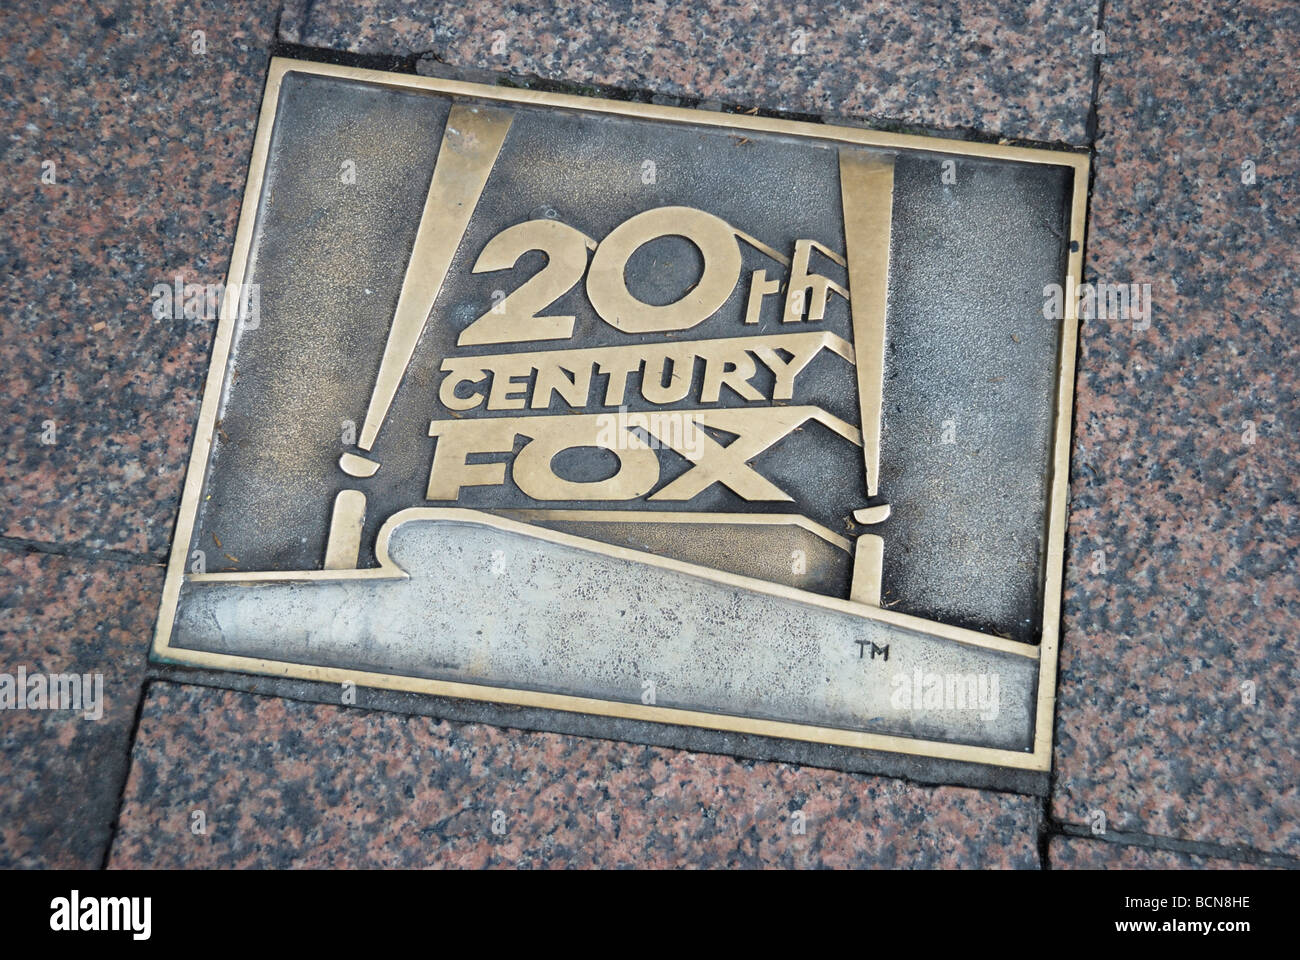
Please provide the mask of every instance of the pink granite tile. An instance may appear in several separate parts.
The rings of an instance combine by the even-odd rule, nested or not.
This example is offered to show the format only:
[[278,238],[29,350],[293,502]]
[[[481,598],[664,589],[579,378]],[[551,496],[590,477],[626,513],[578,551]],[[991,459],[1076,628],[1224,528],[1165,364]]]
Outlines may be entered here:
[[[111,865],[119,867],[658,867],[1038,867],[1039,803],[1035,799],[956,788],[923,788],[892,780],[580,738],[323,706],[159,682],[151,687],[143,710]],[[193,834],[194,811],[203,811],[207,834]],[[795,810],[806,816],[806,834],[794,833]],[[504,834],[492,832],[496,811]]]
[[[131,1],[102,3],[60,2],[12,5],[0,19],[0,111],[6,118],[0,200],[9,226],[0,233],[0,270],[7,279],[0,297],[0,365],[9,402],[0,415],[0,535],[161,555],[170,536],[214,325],[204,320],[160,321],[151,315],[151,288],[181,275],[187,282],[216,283],[224,280],[275,20],[275,3],[239,4],[210,0],[157,4]],[[195,53],[195,31],[203,31],[203,53]],[[41,182],[51,168],[55,182]]]
[[0,550],[0,673],[16,678],[21,668],[29,679],[37,674],[101,674],[103,679],[102,715],[97,719],[67,710],[3,709],[0,715],[0,867],[98,867],[102,863],[127,764],[131,729],[144,678],[145,655],[162,574],[160,568]]
[[968,128],[1003,136],[1084,144],[1092,74],[1092,36],[1097,14],[1096,0],[968,2],[954,5],[917,0],[903,2],[762,4],[715,0],[689,4],[612,0],[579,4],[470,2],[460,3],[320,0],[310,4],[292,4],[280,27],[285,41],[368,54],[426,54],[455,67],[503,71],[578,84],[594,84],[810,114],[868,117],[941,128]]
[[[1293,52],[1300,41],[1300,8],[1293,3],[1123,2],[1107,5],[1107,35],[1115,50],[1102,68],[1100,127],[1088,270],[1102,281],[1151,283],[1154,309],[1149,330],[1118,320],[1085,323],[1076,408],[1071,515],[1052,816],[1065,822],[1086,823],[1100,810],[1113,830],[1251,847],[1295,856],[1300,850],[1300,677],[1295,624],[1300,620],[1300,515],[1296,479],[1300,475],[1297,286],[1300,281],[1297,123],[1300,83]],[[1256,183],[1242,183],[1244,160],[1256,163]]]
[[1055,836],[1050,841],[1048,851],[1048,865],[1052,869],[1097,870],[1174,870],[1178,869],[1253,870],[1253,865],[1236,861],[1187,854],[1075,837]]

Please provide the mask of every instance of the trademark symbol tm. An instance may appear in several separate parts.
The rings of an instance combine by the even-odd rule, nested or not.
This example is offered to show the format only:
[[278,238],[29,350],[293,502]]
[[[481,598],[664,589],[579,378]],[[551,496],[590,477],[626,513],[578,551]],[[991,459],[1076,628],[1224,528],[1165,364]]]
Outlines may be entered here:
[[869,640],[858,640],[853,642],[858,644],[860,648],[859,658],[862,659],[865,655],[868,644],[871,649],[871,659],[874,660],[878,655],[882,655],[884,660],[888,661],[890,648],[888,644],[882,647]]

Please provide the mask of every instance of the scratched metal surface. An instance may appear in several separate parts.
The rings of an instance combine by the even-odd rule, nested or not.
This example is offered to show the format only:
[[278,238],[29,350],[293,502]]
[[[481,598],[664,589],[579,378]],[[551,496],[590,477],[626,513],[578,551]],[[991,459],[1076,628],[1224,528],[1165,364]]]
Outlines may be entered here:
[[[192,547],[208,551],[209,569],[284,570],[320,567],[332,499],[344,486],[364,489],[369,501],[362,562],[368,564],[377,527],[395,510],[422,503],[434,442],[427,434],[429,419],[447,418],[437,402],[438,366],[460,329],[490,306],[493,289],[512,289],[543,262],[538,253],[509,275],[473,275],[468,269],[488,238],[507,225],[551,211],[597,240],[629,215],[668,203],[699,206],[786,253],[797,237],[812,237],[843,251],[835,150],[783,137],[736,138],[721,132],[521,109],[373,453],[384,467],[369,481],[346,477],[337,469],[342,421],[362,422],[448,111],[446,99],[310,76],[285,81],[247,279],[261,286],[261,324],[239,335]],[[897,161],[880,495],[895,517],[872,530],[886,536],[884,598],[907,612],[1029,640],[1036,639],[1047,456],[1058,331],[1041,319],[1042,287],[1063,272],[1067,177],[1053,168],[958,160],[957,185],[942,185],[940,159],[914,155]],[[815,424],[783,440],[758,461],[764,475],[792,493],[804,513],[841,535],[862,532],[847,517],[866,503],[859,450]],[[669,300],[698,277],[698,256],[690,245],[671,239],[648,245],[628,264],[628,285],[648,301]],[[799,379],[796,397],[857,423],[852,367],[824,352]],[[747,286],[742,280],[728,305],[681,340],[782,331],[773,298],[759,327],[740,326]],[[584,346],[652,338],[619,339],[594,316],[579,285],[550,311],[576,314]],[[488,509],[538,506],[509,486],[468,488],[460,505]],[[680,508],[705,511],[772,511],[775,505],[748,503],[718,486]],[[833,297],[824,327],[851,339],[848,310]],[[847,575],[826,575],[816,587],[845,595]],[[687,468],[684,459],[664,451],[665,480]],[[743,244],[746,270],[772,263]],[[575,478],[603,467],[594,462],[569,464]],[[940,443],[945,419],[955,420],[954,444]],[[356,183],[339,182],[345,161],[356,164]],[[644,160],[656,161],[655,184],[642,182]],[[733,559],[739,546],[719,539],[714,548]]]
[[[627,703],[642,703],[650,682],[659,706],[1021,750],[1031,747],[1037,661],[1020,655],[986,650],[790,600],[747,592],[673,571],[643,566],[630,572],[626,561],[511,533],[457,522],[413,521],[398,527],[391,540],[392,558],[411,579],[247,586],[216,582],[186,584],[180,628],[188,643],[207,651],[321,664],[401,675],[585,696]],[[960,689],[936,691],[931,707],[925,708],[925,677],[963,678]],[[873,644],[888,656],[865,656]]]

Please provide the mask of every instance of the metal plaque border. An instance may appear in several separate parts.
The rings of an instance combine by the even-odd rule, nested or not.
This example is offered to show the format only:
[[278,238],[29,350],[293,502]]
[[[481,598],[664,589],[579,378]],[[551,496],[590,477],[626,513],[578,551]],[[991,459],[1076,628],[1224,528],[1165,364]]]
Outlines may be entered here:
[[[937,636],[1037,659],[1038,674],[1032,750],[1018,751],[632,703],[190,650],[170,643],[231,351],[241,289],[249,257],[282,82],[288,73],[298,72],[448,96],[613,115],[641,119],[783,135],[851,145],[946,154],[1068,167],[1073,170],[1067,278],[1081,278],[1090,160],[1086,153],[949,139],[783,119],[593,98],[275,57],[269,67],[216,334],[166,572],[151,657],[170,664],[330,683],[350,682],[369,687],[688,726],[1033,771],[1050,770],[1058,660],[1071,431],[1078,328],[1077,305],[1067,296],[1058,357],[1045,556],[1041,641],[1036,645],[1024,644],[926,620],[566,535],[468,509],[413,508],[403,512],[431,515],[462,514],[464,519],[637,561],[651,563],[731,585],[769,592]],[[392,576],[382,568],[352,573],[368,576]],[[330,580],[348,571],[320,571]],[[256,580],[256,575],[236,574],[229,579]],[[274,573],[279,579],[293,578],[293,573]]]

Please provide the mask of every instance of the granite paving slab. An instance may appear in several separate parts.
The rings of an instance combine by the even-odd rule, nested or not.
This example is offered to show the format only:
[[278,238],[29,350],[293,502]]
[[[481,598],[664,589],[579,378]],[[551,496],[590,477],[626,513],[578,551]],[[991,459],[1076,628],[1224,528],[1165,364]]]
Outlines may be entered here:
[[[147,638],[162,577],[162,568],[72,558],[0,548],[0,706],[0,768],[4,785],[0,792],[0,868],[97,868],[103,862],[126,771],[135,712],[145,677]],[[76,688],[81,709],[51,709],[51,674],[66,677],[69,685],[54,681],[62,706]],[[15,688],[20,677],[27,681],[21,701]],[[83,680],[73,688],[71,674]]]
[[952,787],[924,788],[894,780],[606,741],[325,706],[157,681],[146,696],[110,867],[869,867],[1038,867],[1039,800]]
[[1300,702],[1296,628],[1300,610],[1300,509],[1295,478],[1300,474],[1296,282],[1300,269],[1296,131],[1300,86],[1293,53],[1300,38],[1300,9],[1289,3],[1108,3],[1105,29],[1112,51],[1103,62],[1088,265],[1098,281],[1151,284],[1151,320],[1093,320],[1082,325],[1052,815],[1066,823],[1087,824],[1100,812],[1109,829],[1295,854],[1300,852]]
[[55,2],[14,6],[0,20],[0,115],[6,117],[0,206],[20,229],[0,231],[0,270],[7,279],[0,297],[0,366],[9,403],[0,412],[0,535],[49,544],[72,545],[162,557],[170,537],[215,323],[205,317],[156,318],[152,293],[157,284],[224,282],[276,17],[276,6],[207,0],[162,5],[122,0],[110,3]]
[[376,0],[354,3],[296,1],[287,3],[279,34],[285,42],[373,55],[423,56],[456,67],[507,72],[576,84],[596,84],[805,114],[855,116],[928,127],[977,130],[985,135],[1085,144],[1097,4],[1094,0],[936,4],[919,0],[889,4],[741,4],[719,0],[684,5],[613,0],[579,4],[469,2],[457,4]]

